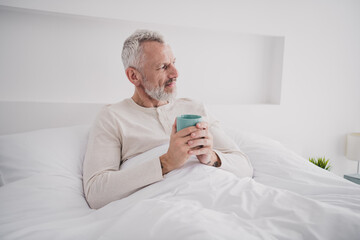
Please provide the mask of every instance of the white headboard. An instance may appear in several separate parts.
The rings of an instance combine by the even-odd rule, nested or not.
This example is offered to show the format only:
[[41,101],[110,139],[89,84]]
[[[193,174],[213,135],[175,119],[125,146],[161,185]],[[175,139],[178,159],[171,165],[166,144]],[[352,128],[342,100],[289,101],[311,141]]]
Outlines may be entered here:
[[0,102],[0,135],[28,131],[45,128],[59,127],[76,125],[87,124],[91,124],[96,115],[104,104],[80,103],[51,103],[29,102]]

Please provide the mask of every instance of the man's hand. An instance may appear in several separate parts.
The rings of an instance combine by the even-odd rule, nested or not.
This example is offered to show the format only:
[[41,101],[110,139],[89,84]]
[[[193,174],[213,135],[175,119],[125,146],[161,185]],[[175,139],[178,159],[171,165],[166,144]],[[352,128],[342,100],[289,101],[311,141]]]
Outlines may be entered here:
[[176,119],[172,127],[172,132],[170,137],[170,141],[169,148],[166,154],[160,156],[161,166],[162,166],[163,174],[165,174],[184,165],[188,158],[192,155],[196,155],[198,159],[201,163],[209,165],[220,166],[220,160],[215,152],[212,150],[213,142],[212,136],[208,130],[208,124],[205,122],[198,123],[196,126],[189,127],[176,132]]
[[187,144],[191,137],[191,132],[196,131],[196,127],[189,127],[182,130],[176,133],[176,119],[173,125],[170,138],[170,142],[168,150],[166,154],[160,156],[160,158],[163,174],[165,174],[184,165],[186,161],[191,155],[189,152],[190,148],[188,144]]
[[196,124],[197,131],[191,133],[191,138],[188,142],[188,144],[191,148],[189,152],[189,154],[194,155],[196,155],[201,164],[212,165],[218,167],[221,165],[221,161],[217,155],[213,150],[213,138],[209,130],[208,129],[208,123],[206,122],[202,122]]

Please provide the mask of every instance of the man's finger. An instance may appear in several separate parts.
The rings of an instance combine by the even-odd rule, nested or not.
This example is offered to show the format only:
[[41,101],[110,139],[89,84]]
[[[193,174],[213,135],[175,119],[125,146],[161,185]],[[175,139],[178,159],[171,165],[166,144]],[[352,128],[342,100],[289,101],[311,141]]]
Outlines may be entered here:
[[199,147],[199,146],[206,147],[211,146],[211,143],[209,139],[202,138],[200,139],[192,139],[188,141],[188,145],[192,148]]
[[200,122],[196,124],[197,129],[198,128],[205,129],[208,127],[208,123],[206,122]]
[[195,139],[200,138],[209,138],[209,136],[208,131],[204,130],[197,130],[197,131],[192,133],[191,136],[191,137]]
[[189,154],[194,155],[198,155],[207,154],[211,152],[212,150],[208,147],[202,147],[204,148],[200,148],[190,149],[188,152]]
[[178,132],[178,134],[182,137],[188,136],[189,135],[196,131],[198,131],[198,129],[194,126],[190,126],[192,127],[188,127],[183,129]]

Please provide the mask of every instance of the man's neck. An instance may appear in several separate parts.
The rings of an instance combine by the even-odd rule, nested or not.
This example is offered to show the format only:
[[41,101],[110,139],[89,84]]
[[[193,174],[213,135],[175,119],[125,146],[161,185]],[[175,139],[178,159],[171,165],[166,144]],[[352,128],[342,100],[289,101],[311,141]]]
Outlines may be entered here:
[[135,91],[134,95],[132,97],[133,101],[140,106],[147,108],[155,108],[161,106],[162,106],[168,103],[167,101],[159,101],[152,98],[146,94],[144,95],[139,93]]

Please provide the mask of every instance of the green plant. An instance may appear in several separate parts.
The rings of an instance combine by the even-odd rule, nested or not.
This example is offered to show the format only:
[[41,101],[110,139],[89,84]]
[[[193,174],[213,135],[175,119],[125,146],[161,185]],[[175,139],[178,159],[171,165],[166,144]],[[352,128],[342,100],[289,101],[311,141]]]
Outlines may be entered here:
[[323,158],[316,158],[318,159],[313,158],[309,158],[309,161],[314,164],[326,170],[330,171],[331,167],[329,161],[329,159],[326,160],[324,156]]

